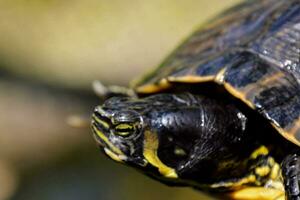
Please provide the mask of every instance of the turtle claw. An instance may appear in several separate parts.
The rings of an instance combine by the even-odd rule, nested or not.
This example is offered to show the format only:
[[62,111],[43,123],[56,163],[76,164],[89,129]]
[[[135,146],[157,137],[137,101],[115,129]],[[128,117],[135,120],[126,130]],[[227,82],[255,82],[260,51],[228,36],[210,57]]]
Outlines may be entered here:
[[287,200],[300,200],[300,157],[296,154],[290,154],[292,155],[288,155],[284,160],[282,164],[282,177],[283,175],[285,189],[286,197]]
[[108,92],[108,88],[101,83],[100,81],[96,80],[94,82],[93,80],[92,87],[97,96],[102,97],[100,98],[105,98],[103,97],[107,96]]
[[111,97],[116,96],[121,96],[134,97],[136,96],[135,92],[131,89],[125,87],[113,85],[106,86],[101,82],[97,80],[95,81],[93,81],[92,85],[93,89],[97,96],[98,96],[102,99],[105,100]]
[[70,126],[74,128],[85,128],[90,127],[90,119],[87,117],[86,117],[79,115],[73,114],[75,115],[69,115],[66,120],[66,123]]

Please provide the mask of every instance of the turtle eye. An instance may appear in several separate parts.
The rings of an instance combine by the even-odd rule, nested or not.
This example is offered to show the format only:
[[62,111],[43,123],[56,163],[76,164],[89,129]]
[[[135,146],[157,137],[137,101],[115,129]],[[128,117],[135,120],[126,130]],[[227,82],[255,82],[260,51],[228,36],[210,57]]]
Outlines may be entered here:
[[136,126],[135,128],[134,124],[125,123],[121,123],[121,124],[116,125],[114,129],[115,134],[120,135],[118,136],[126,137],[131,135],[136,132]]

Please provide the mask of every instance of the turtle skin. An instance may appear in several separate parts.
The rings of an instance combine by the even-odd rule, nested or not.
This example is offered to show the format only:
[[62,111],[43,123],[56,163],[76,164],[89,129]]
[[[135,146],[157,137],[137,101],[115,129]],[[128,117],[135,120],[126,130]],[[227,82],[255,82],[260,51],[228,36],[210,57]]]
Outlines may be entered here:
[[[282,176],[285,189],[286,198],[290,200],[300,199],[300,165],[299,161],[300,131],[300,0],[254,0],[246,1],[239,5],[226,11],[203,26],[188,38],[157,68],[137,81],[133,82],[131,89],[139,97],[154,95],[158,93],[178,91],[181,86],[196,86],[196,93],[203,94],[206,84],[213,84],[225,90],[228,95],[242,103],[266,119],[283,141],[291,143],[296,150],[292,152],[284,152],[286,159],[280,159]],[[110,96],[118,95],[118,92],[111,92]],[[212,90],[213,95],[217,95],[218,90]],[[281,149],[280,143],[276,148]],[[122,92],[123,95],[130,92]],[[275,133],[272,137],[277,137]]]
[[167,91],[171,88],[176,88],[178,84],[198,84],[201,91],[201,84],[214,83],[226,89],[229,94],[238,99],[267,119],[270,123],[283,138],[295,144],[296,152],[286,152],[286,157],[282,162],[282,174],[286,198],[290,200],[300,199],[300,159],[299,155],[300,137],[300,0],[264,0],[262,1],[247,1],[225,12],[202,27],[189,37],[154,71],[133,84],[133,88],[139,94],[147,95]]

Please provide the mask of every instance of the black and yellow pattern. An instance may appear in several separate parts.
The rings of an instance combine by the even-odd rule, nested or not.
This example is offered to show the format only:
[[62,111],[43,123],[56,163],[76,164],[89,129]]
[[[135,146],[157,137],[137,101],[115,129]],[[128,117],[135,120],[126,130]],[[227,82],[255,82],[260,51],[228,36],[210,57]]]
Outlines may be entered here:
[[186,185],[206,191],[216,196],[237,200],[292,200],[300,198],[300,159],[299,155],[300,137],[300,0],[252,0],[243,3],[227,11],[198,30],[173,52],[159,67],[139,81],[133,83],[132,89],[113,90],[106,88],[109,96],[118,96],[109,99],[95,109],[92,121],[92,129],[100,147],[110,159],[135,167],[149,176],[169,185]]
[[152,74],[138,83],[134,87],[138,93],[156,93],[172,87],[173,83],[199,83],[214,82],[224,86],[228,92],[245,103],[250,107],[257,110],[272,123],[281,135],[300,146],[300,4],[298,0],[278,1],[269,0],[250,3],[230,12],[223,14],[221,18],[216,20],[198,31],[188,39]]

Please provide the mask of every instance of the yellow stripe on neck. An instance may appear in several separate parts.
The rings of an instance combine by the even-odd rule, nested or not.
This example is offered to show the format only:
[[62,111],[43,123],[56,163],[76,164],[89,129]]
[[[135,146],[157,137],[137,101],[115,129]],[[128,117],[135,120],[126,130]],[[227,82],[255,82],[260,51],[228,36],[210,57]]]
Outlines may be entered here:
[[161,161],[158,157],[157,153],[159,142],[156,133],[152,133],[149,131],[145,131],[144,138],[144,153],[143,151],[144,156],[150,164],[158,168],[159,172],[165,177],[170,178],[177,178],[178,176],[175,170],[174,169],[167,166],[163,163]]

